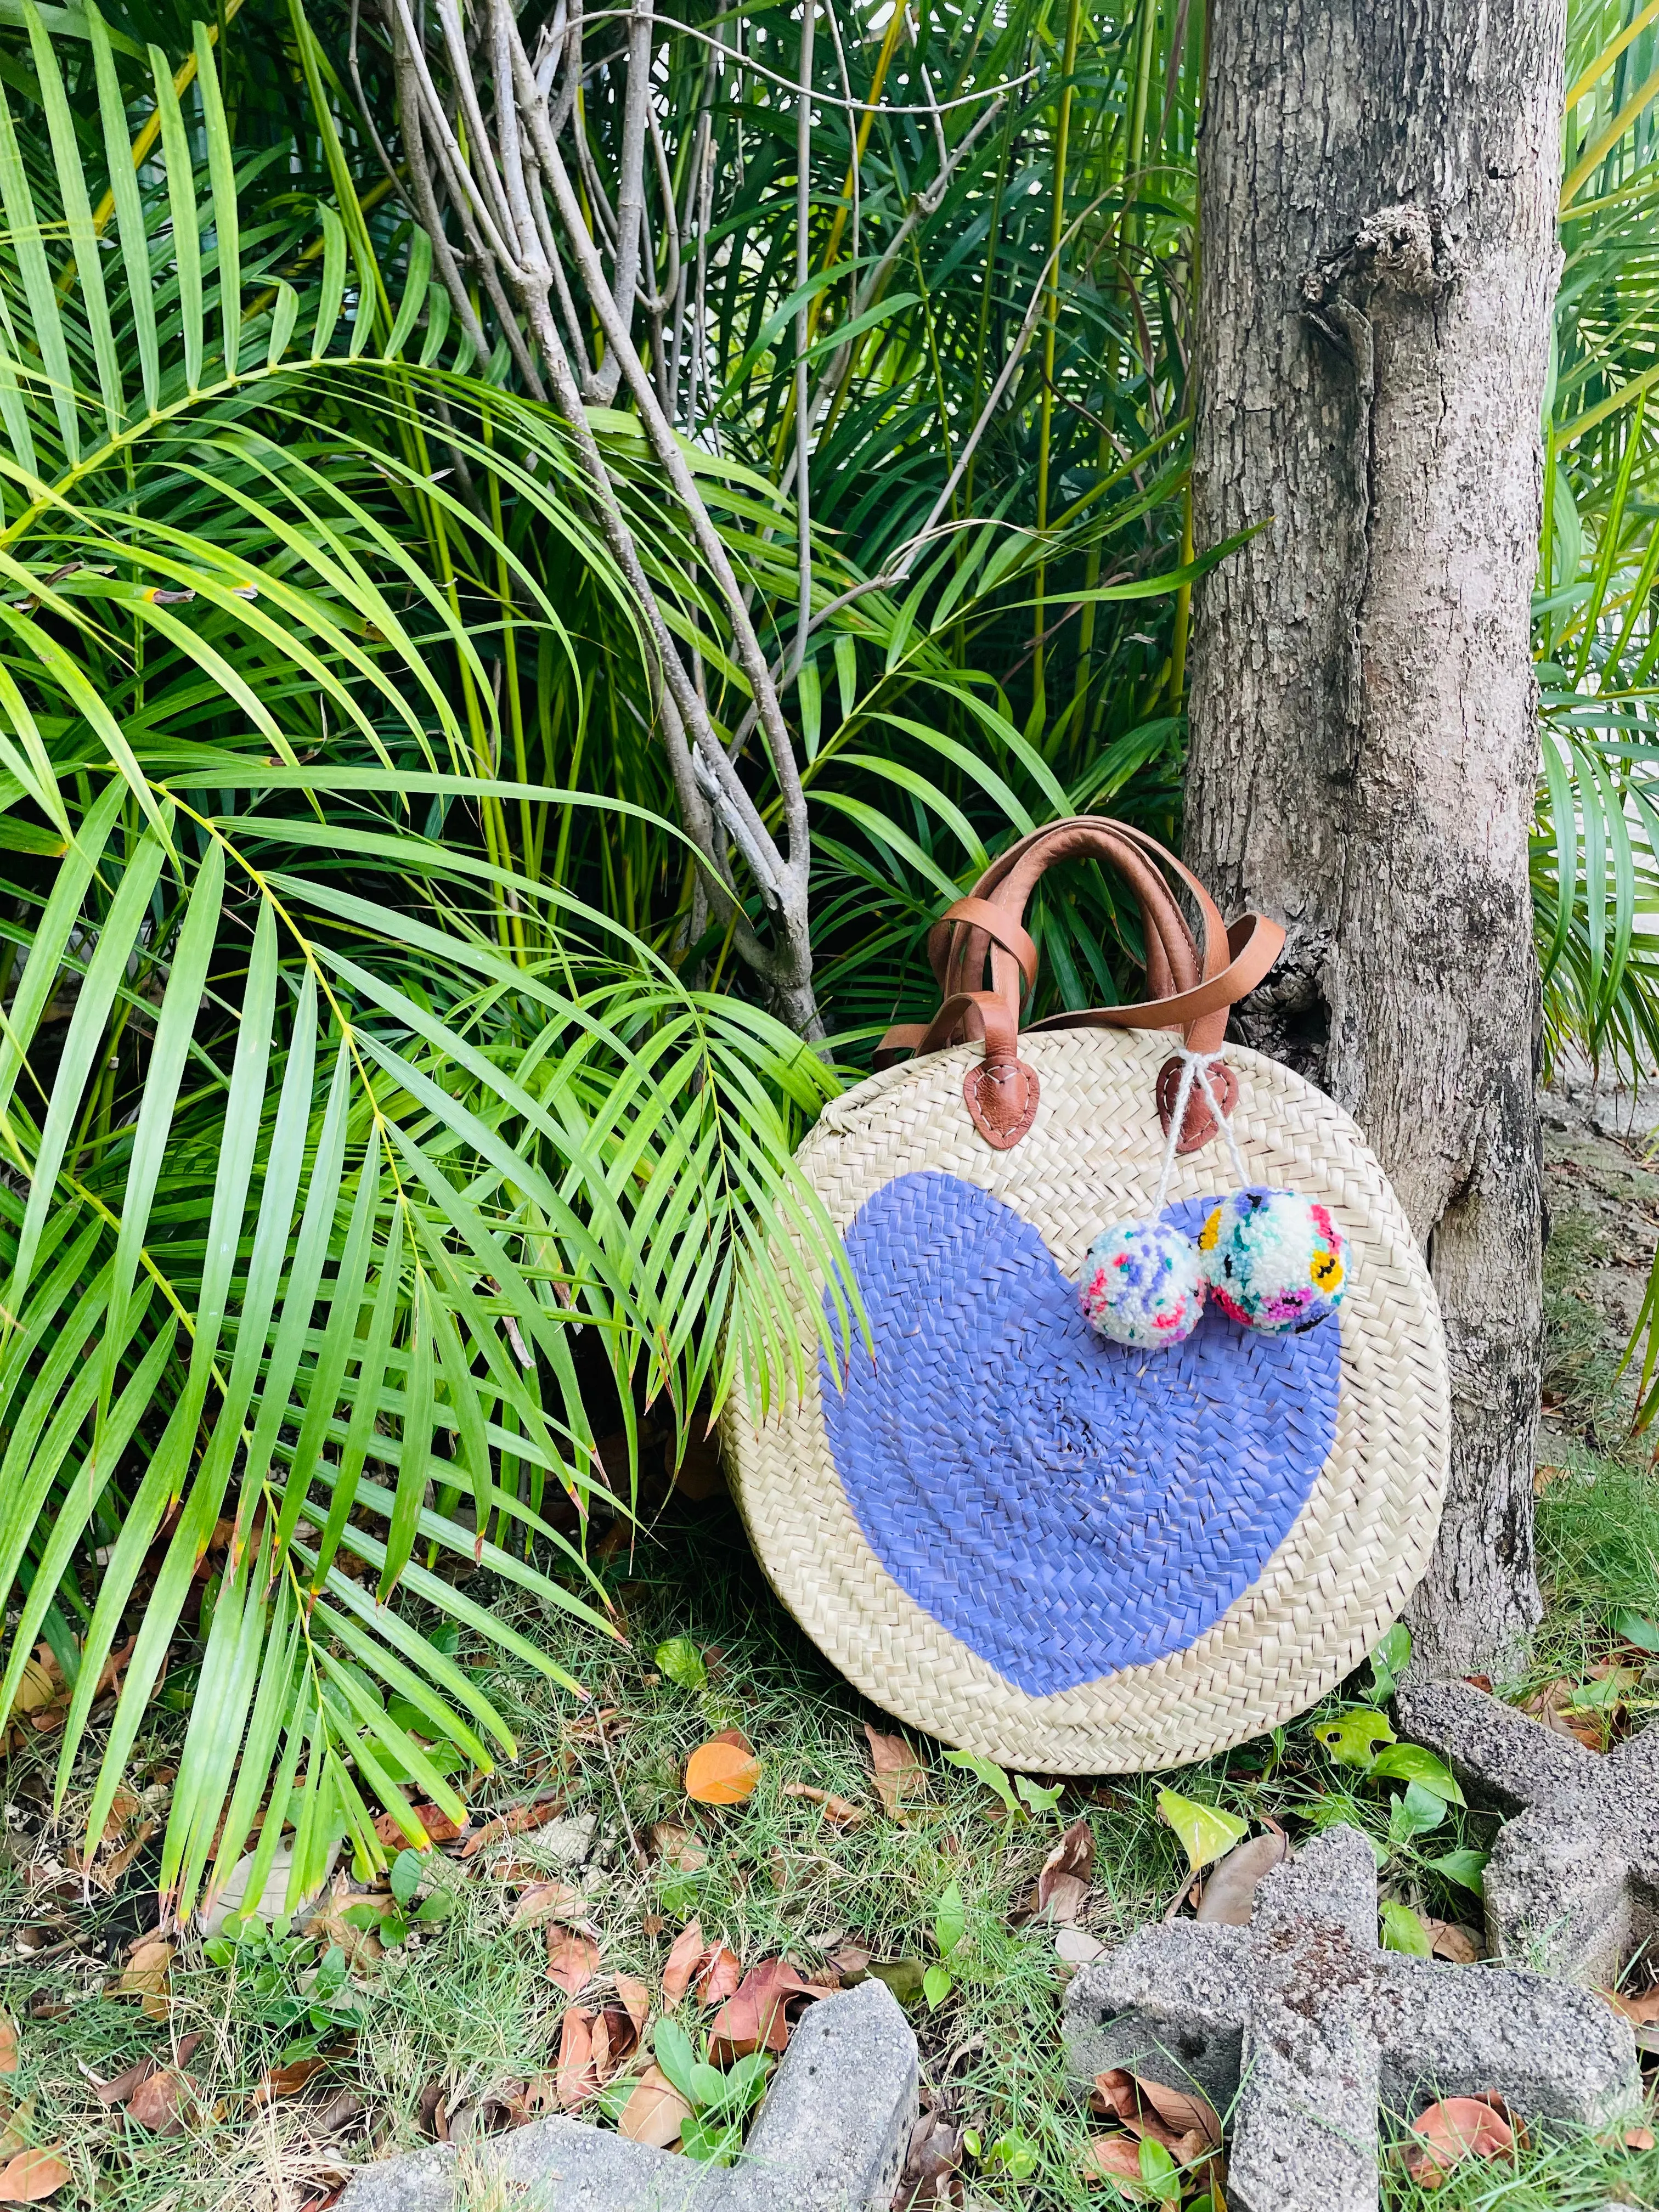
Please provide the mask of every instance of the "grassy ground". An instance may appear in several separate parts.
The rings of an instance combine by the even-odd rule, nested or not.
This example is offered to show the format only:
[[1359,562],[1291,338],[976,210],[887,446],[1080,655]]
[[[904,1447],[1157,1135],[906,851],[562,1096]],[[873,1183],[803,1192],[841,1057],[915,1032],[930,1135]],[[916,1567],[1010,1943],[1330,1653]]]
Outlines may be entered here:
[[[491,1674],[520,1729],[521,1757],[473,1790],[474,1812],[557,1791],[564,1826],[509,1838],[441,1869],[455,1911],[404,1948],[361,1960],[322,2031],[303,2017],[307,1952],[216,1967],[192,1938],[182,1943],[155,2014],[106,1985],[155,1911],[149,1845],[110,1895],[87,1897],[43,1820],[48,1745],[14,1753],[9,1764],[0,1905],[9,1936],[0,1996],[21,2027],[17,2138],[64,2148],[74,2179],[59,2198],[127,2212],[288,2211],[325,2201],[352,2162],[428,2141],[437,2095],[449,2112],[555,2068],[565,1996],[548,1978],[544,1932],[513,1926],[508,1866],[579,1883],[603,1946],[603,1969],[657,1985],[670,1943],[691,1916],[748,1965],[786,1951],[808,1973],[854,1944],[906,1972],[935,1962],[939,1903],[953,1885],[967,1916],[943,2003],[912,1998],[928,2096],[978,2139],[963,2175],[969,2203],[1042,2212],[1115,2200],[1109,2186],[1080,2181],[1074,2163],[1092,2123],[1065,2085],[1057,2030],[1066,1973],[1052,1928],[1018,1917],[1043,1860],[1067,1822],[1088,1820],[1096,1852],[1084,1927],[1106,1943],[1163,1909],[1181,1886],[1186,1863],[1155,1802],[1159,1784],[1297,1834],[1341,1817],[1366,1826],[1387,1856],[1382,1893],[1441,1921],[1479,1922],[1478,1903],[1425,1861],[1490,1841],[1492,1821],[1455,1810],[1413,1846],[1389,1846],[1389,1796],[1320,1748],[1313,1727],[1371,1690],[1369,1669],[1298,1725],[1177,1775],[1068,1785],[1053,1813],[1018,1819],[925,1741],[926,1796],[892,1819],[872,1786],[863,1723],[891,1728],[828,1669],[770,1596],[726,1505],[672,1500],[634,1549],[616,1548],[605,1571],[628,1626],[629,1649],[601,1650],[538,1616],[532,1624],[614,1717],[604,1729],[535,1677]],[[1577,1294],[1634,1231],[1574,1198],[1583,1174],[1553,1165],[1551,1462],[1564,1470],[1540,1492],[1540,1540],[1553,1605],[1525,1689],[1559,1675],[1578,1683],[1613,1650],[1607,1625],[1620,1606],[1659,1620],[1659,1485],[1608,1419],[1615,1361],[1605,1303]],[[1532,2147],[1514,2164],[1468,2169],[1425,2204],[1507,2212],[1659,2204],[1659,2155],[1567,2136]],[[94,2083],[193,2033],[200,2105],[182,2136],[157,2138],[98,2100]],[[726,1809],[689,1806],[681,1780],[691,1749],[726,1727],[740,1728],[760,1755],[763,1778],[747,1803]],[[260,2103],[259,2088],[298,2036],[319,2045],[324,2062],[297,2094]],[[172,1756],[171,1717],[161,1707],[134,1784],[159,1804]],[[708,1667],[701,1690],[665,1680],[653,1655],[669,1636],[690,1638]],[[789,1784],[836,1793],[863,1815],[842,1826]],[[1650,1194],[1635,1159],[1597,1154],[1597,1175],[1639,1176],[1638,1210]],[[592,1817],[592,1850],[572,1868],[568,1820]],[[1386,2203],[1401,2212],[1422,2194],[1391,2170]],[[1659,1698],[1634,1681],[1625,1702],[1632,1718]],[[690,1832],[661,1855],[661,1823]]]

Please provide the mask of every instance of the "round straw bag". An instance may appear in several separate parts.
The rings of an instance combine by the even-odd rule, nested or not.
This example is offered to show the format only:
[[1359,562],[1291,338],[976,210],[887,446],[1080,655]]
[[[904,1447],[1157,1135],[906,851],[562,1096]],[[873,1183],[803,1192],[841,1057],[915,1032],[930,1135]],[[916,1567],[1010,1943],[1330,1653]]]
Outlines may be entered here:
[[[1397,1617],[1431,1553],[1447,1473],[1448,1389],[1437,1304],[1410,1224],[1352,1121],[1285,1066],[1239,1047],[1218,1059],[1229,1008],[1271,968],[1284,933],[1258,916],[1226,927],[1204,889],[1152,841],[1125,824],[1085,817],[1042,830],[1007,852],[933,932],[928,946],[945,1003],[927,1030],[890,1032],[883,1053],[914,1052],[830,1104],[799,1157],[847,1243],[864,1310],[824,1357],[814,1313],[799,1310],[807,1385],[758,1425],[734,1408],[724,1432],[733,1488],[759,1559],[782,1601],[842,1673],[888,1711],[952,1743],[1029,1771],[1103,1773],[1194,1761],[1285,1721],[1330,1689]],[[1086,1254],[1103,1228],[1146,1221],[1164,1186],[1163,1222],[1193,1238],[1242,1179],[1255,1191],[1295,1193],[1347,1241],[1341,1303],[1316,1324],[1276,1334],[1239,1325],[1213,1294],[1190,1336],[1147,1350],[1102,1340],[1085,1322],[1078,1290]],[[1036,878],[1059,860],[1109,862],[1140,902],[1149,1000],[1018,1024],[1038,956],[1020,918]],[[1200,919],[1195,942],[1164,872],[1184,884]]]

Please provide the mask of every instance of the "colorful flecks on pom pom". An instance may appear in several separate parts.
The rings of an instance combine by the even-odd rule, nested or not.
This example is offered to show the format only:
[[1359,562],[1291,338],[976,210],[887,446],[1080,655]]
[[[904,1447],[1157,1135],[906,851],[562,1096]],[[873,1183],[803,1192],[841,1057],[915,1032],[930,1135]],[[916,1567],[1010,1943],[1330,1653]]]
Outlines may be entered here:
[[1238,1322],[1267,1334],[1304,1331],[1327,1319],[1340,1303],[1346,1278],[1348,1246],[1326,1206],[1292,1192],[1237,1191],[1218,1206],[1206,1219],[1198,1240],[1210,1292],[1224,1312]]
[[1109,1228],[1091,1245],[1083,1273],[1079,1294],[1085,1316],[1096,1332],[1121,1345],[1151,1350],[1178,1342],[1192,1333],[1202,1313],[1206,1291],[1201,1260],[1192,1240],[1165,1222],[1144,1222]]

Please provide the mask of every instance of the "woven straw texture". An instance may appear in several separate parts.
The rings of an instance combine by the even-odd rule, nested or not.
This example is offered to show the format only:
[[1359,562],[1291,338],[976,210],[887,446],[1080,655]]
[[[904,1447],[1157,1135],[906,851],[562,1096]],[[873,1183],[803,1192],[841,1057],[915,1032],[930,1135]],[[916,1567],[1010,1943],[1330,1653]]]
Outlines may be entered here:
[[[1332,1102],[1277,1062],[1230,1046],[1241,1092],[1233,1123],[1251,1182],[1323,1201],[1350,1242],[1347,1290],[1337,1315],[1303,1336],[1270,1340],[1208,1314],[1186,1347],[1147,1354],[1100,1345],[1077,1316],[1074,1287],[1089,1244],[1104,1225],[1149,1216],[1163,1152],[1152,1089],[1170,1042],[1162,1034],[1078,1030],[1024,1035],[1019,1051],[1040,1078],[1041,1101],[1031,1131],[1012,1152],[993,1152],[969,1122],[960,1086],[978,1047],[950,1048],[873,1077],[829,1107],[800,1156],[854,1255],[878,1345],[876,1364],[858,1341],[844,1393],[814,1359],[805,1390],[759,1426],[735,1403],[723,1431],[728,1471],[758,1558],[781,1600],[840,1671],[883,1708],[927,1732],[1015,1767],[1067,1773],[1122,1772],[1196,1760],[1291,1718],[1329,1690],[1396,1619],[1429,1559],[1444,1489],[1449,1420],[1443,1344],[1434,1291],[1407,1218],[1355,1125]],[[1223,1146],[1176,1161],[1170,1217],[1185,1230],[1232,1182]],[[800,1310],[802,1344],[815,1343],[814,1316]]]

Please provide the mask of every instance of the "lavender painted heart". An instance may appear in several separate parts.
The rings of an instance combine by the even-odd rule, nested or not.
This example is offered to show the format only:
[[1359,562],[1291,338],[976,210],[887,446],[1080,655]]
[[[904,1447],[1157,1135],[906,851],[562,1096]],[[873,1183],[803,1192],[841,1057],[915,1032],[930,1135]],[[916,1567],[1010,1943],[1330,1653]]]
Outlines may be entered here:
[[[840,1480],[866,1540],[899,1586],[931,1617],[1024,1692],[1044,1697],[1190,1647],[1257,1578],[1308,1499],[1334,1442],[1341,1344],[1334,1319],[1297,1336],[1265,1337],[1211,1310],[1180,1346],[1151,1352],[1103,1342],[1084,1322],[1076,1291],[1035,1228],[1001,1200],[963,1179],[932,1171],[896,1177],[860,1206],[846,1236],[874,1341],[873,1363],[858,1339],[843,1390],[826,1358],[820,1360],[826,1431]],[[1164,1218],[1194,1235],[1214,1198],[1171,1206]]]

